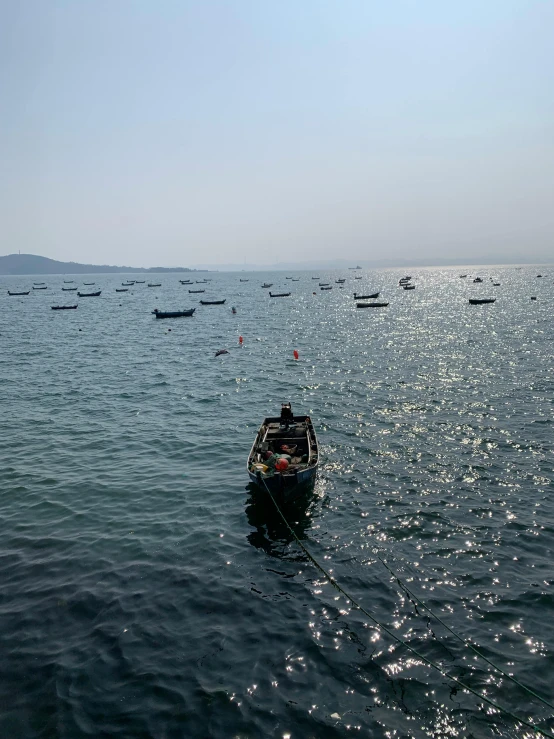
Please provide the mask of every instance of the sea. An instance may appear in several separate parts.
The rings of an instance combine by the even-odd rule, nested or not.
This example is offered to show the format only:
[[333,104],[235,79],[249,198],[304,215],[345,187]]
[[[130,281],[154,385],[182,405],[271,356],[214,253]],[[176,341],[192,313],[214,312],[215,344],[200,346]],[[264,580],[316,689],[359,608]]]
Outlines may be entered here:
[[[410,269],[415,290],[403,291],[398,270],[0,276],[0,737],[7,739],[204,739],[337,739],[347,737],[538,737],[554,730],[554,564],[553,407],[554,391],[553,266]],[[289,400],[294,412],[311,416],[321,449],[316,487],[279,512],[265,491],[250,484],[245,465],[259,425]],[[379,293],[385,308],[357,309],[354,293]],[[197,308],[192,318],[157,320],[151,311]],[[81,297],[61,287],[102,290],[99,298]],[[115,291],[128,279],[146,280],[121,294]],[[469,305],[471,297],[495,297],[495,304]],[[75,303],[77,310],[53,311],[50,306]],[[200,306],[199,300],[226,299],[223,305]],[[290,297],[271,298],[266,283]],[[179,279],[210,280],[205,284],[181,285]],[[317,568],[306,552],[328,573],[340,590]],[[7,295],[25,288],[28,296]]]

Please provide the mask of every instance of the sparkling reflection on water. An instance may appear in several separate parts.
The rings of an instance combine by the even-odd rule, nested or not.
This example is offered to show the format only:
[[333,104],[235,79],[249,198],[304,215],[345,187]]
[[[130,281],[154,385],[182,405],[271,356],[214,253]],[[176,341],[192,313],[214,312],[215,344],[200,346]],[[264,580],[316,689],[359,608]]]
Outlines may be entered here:
[[[348,736],[529,736],[533,734],[459,689],[379,631],[316,572],[267,501],[248,484],[244,464],[259,420],[285,400],[314,419],[322,449],[322,468],[314,492],[285,511],[295,532],[347,591],[406,642],[495,701],[546,728],[553,712],[495,673],[410,599],[379,560],[384,558],[410,589],[456,631],[478,644],[487,657],[551,700],[554,673],[551,630],[553,501],[552,496],[552,276],[536,282],[536,269],[473,268],[486,282],[476,286],[449,269],[412,271],[416,291],[400,291],[396,271],[374,272],[355,282],[352,274],[317,273],[335,289],[315,294],[309,272],[293,285],[283,275],[251,274],[249,283],[239,283],[239,275],[213,274],[204,298],[227,297],[225,307],[199,307],[193,319],[154,321],[150,310],[195,305],[176,275],[162,275],[160,289],[137,285],[126,294],[115,294],[122,276],[95,276],[102,298],[81,300],[78,311],[54,312],[48,306],[62,300],[62,276],[46,278],[50,289],[19,299],[3,295],[0,362],[4,413],[0,470],[2,538],[0,561],[3,589],[0,618],[3,637],[1,735],[17,737]],[[378,291],[391,304],[384,310],[355,310],[352,292]],[[294,292],[290,299],[271,300],[260,286],[266,280]],[[466,299],[494,291],[495,305],[470,307]],[[9,277],[2,284],[14,290],[26,279]],[[215,350],[226,347],[231,353],[215,358]],[[342,291],[333,281],[348,278]]]

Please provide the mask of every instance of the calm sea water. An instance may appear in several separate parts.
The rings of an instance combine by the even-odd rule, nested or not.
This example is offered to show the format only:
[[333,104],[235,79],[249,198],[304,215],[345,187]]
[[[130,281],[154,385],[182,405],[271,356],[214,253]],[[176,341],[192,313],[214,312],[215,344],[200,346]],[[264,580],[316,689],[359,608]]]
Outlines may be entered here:
[[[534,732],[499,714],[420,661],[382,632],[321,578],[276,515],[271,503],[249,486],[244,465],[258,424],[289,399],[295,411],[312,415],[320,441],[322,463],[314,495],[286,512],[298,536],[348,591],[404,641],[509,710],[552,731],[554,712],[497,674],[409,599],[379,559],[384,558],[409,588],[459,634],[479,644],[487,657],[552,702],[554,679],[553,455],[553,269],[478,268],[463,270],[484,277],[482,285],[458,277],[460,269],[412,270],[416,291],[400,290],[397,271],[328,273],[286,273],[211,274],[205,295],[190,295],[175,273],[159,275],[160,288],[137,285],[127,293],[115,293],[124,275],[77,277],[103,289],[101,298],[80,298],[77,311],[55,312],[49,306],[73,300],[74,293],[61,293],[64,277],[0,278],[0,424],[0,628],[3,655],[0,665],[0,736],[14,739],[100,737],[175,739],[183,737],[532,737]],[[383,310],[357,310],[351,294],[377,290],[391,305]],[[196,306],[195,317],[159,322],[150,310]],[[49,286],[24,298],[8,297],[6,289],[29,288],[35,278]],[[266,280],[294,295],[273,301],[261,286]],[[468,306],[473,296],[496,296],[495,305]],[[202,307],[199,298],[227,298],[225,306]],[[323,293],[313,275],[334,286]],[[345,276],[344,290],[333,280]]]

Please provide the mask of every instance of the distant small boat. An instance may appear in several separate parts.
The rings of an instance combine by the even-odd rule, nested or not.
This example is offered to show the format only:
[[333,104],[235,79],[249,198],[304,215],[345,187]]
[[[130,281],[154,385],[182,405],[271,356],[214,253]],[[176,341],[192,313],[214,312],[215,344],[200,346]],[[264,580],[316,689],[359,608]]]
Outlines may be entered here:
[[145,284],[146,281],[135,281],[135,284]]
[[44,285],[47,283],[43,282],[35,282],[32,284],[37,285]]
[[377,293],[365,295],[359,295],[355,293],[354,294],[354,299],[359,300],[374,299],[378,298],[380,293],[378,291]]
[[95,282],[90,282],[92,283],[83,283],[83,285],[88,286],[96,285],[95,284]]
[[312,277],[313,280],[318,280],[321,278],[319,277]]
[[196,309],[192,307],[192,309],[183,310],[179,311],[160,311],[158,308],[151,312],[156,316],[156,319],[170,318],[183,317],[189,317],[193,315]]
[[537,299],[537,297],[536,296],[532,296],[530,299],[532,300],[530,301],[536,301]]
[[160,287],[161,285],[161,283],[148,283],[147,287]]
[[200,304],[205,305],[221,305],[225,303],[226,302],[225,298],[224,300],[214,301],[206,301],[202,300],[201,299]]
[[291,295],[291,292],[285,293],[271,293],[270,291],[269,295],[273,298],[282,297],[287,297]]
[[469,302],[472,305],[485,304],[494,303],[496,299],[497,298],[491,298],[471,299],[470,297]]
[[37,286],[33,285],[33,290],[46,290],[47,288],[47,286]]
[[355,276],[354,279],[361,280],[362,278],[362,276]]
[[66,288],[62,287],[62,291],[76,291],[79,289],[76,287]]
[[97,292],[88,293],[84,293],[78,292],[78,296],[81,297],[97,297],[101,295],[101,291],[97,291]]
[[332,286],[320,286],[320,290],[324,291],[327,290],[332,290]]
[[298,281],[301,279],[299,278],[292,278],[292,281]]
[[354,270],[358,270],[362,269],[362,267],[358,265],[358,266],[354,267],[350,267],[347,269]]
[[335,281],[337,285],[338,284],[341,284],[346,282],[346,280],[344,279],[339,279]]
[[493,283],[493,286],[500,286],[500,283]]
[[331,283],[321,283],[320,281],[319,285],[320,287],[327,286]]
[[121,283],[123,287],[129,287],[134,286],[135,283],[133,282],[127,282],[125,283]]
[[469,275],[466,274],[462,274],[464,275],[459,275],[460,278],[465,278]]
[[8,295],[13,296],[20,296],[29,295],[30,293],[30,289],[29,291],[19,292],[13,292],[8,290]]
[[403,289],[406,290],[415,290],[416,285],[406,284],[404,286],[403,284]]
[[242,282],[247,282],[250,280],[248,279],[244,279],[240,278],[239,281]]
[[128,290],[128,288],[124,287],[126,288],[116,288],[116,292],[127,292]]
[[542,274],[539,274],[535,277],[539,278],[542,278]]
[[386,307],[390,304],[386,302],[375,302],[371,303],[357,303],[356,307],[359,308],[375,308]]
[[64,280],[63,282],[67,284],[75,282],[72,280]]
[[273,284],[274,283],[264,283],[262,286],[262,288],[271,288]]
[[205,279],[204,280],[198,281],[196,281],[196,284],[204,284],[209,281]]
[[194,290],[190,290],[189,288],[188,292],[191,293],[204,293],[205,291],[205,289]]
[[51,306],[51,309],[54,310],[70,310],[77,309],[78,305],[72,305],[70,306]]
[[478,277],[476,277],[473,281],[473,283],[481,283],[483,282],[482,278]]
[[290,280],[292,280],[292,276],[289,277],[288,275],[285,279]]

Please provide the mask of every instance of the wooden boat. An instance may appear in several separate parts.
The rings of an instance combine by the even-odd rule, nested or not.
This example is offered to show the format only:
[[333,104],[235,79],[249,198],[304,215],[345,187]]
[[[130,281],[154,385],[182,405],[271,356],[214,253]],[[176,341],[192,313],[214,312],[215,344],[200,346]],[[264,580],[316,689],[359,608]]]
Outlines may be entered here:
[[469,275],[466,274],[462,274],[464,275],[459,275],[460,278],[465,278]]
[[33,290],[46,290],[47,288],[47,286],[37,286],[33,285]]
[[329,286],[330,283],[321,283],[320,281],[319,285],[320,287],[325,286]]
[[145,284],[146,281],[135,281],[135,284]]
[[190,290],[189,288],[189,293],[204,293],[205,291],[205,289],[194,290]]
[[536,301],[537,299],[537,297],[535,296],[533,296],[529,299],[532,301]]
[[285,279],[290,280],[292,280],[292,276],[289,277],[288,275]]
[[248,279],[240,279],[239,277],[239,281],[242,282],[247,282],[250,280]]
[[473,281],[473,283],[481,283],[483,282],[482,278],[478,277],[476,277]]
[[341,284],[346,282],[346,280],[344,279],[339,279],[335,281],[337,285],[338,284]]
[[472,305],[484,304],[493,303],[495,302],[496,298],[491,298],[471,299],[470,297],[469,302]]
[[128,290],[128,288],[124,287],[126,288],[116,288],[116,292],[127,292]]
[[[303,493],[303,489],[314,484],[317,473],[319,457],[317,437],[310,417],[305,415],[293,416],[290,404],[284,404],[280,416],[265,418],[259,429],[248,457],[247,470],[251,481],[267,492],[266,487],[281,501],[291,500]],[[290,461],[287,468],[281,471],[270,469],[265,464],[267,453],[284,454],[283,446],[291,450]]]
[[415,290],[416,285],[405,284],[404,286],[403,284],[403,289],[406,290]]
[[86,286],[91,286],[95,285],[95,282],[89,283],[84,283],[83,281],[83,285]]
[[299,278],[292,278],[292,281],[298,281],[301,279]]
[[161,311],[157,309],[151,312],[156,316],[156,319],[170,318],[183,317],[188,317],[193,316],[196,309],[192,307],[192,309],[183,310],[179,311]]
[[51,309],[54,310],[70,310],[77,309],[78,305],[72,305],[70,306],[51,306]]
[[81,297],[97,297],[101,295],[101,291],[97,291],[97,292],[88,293],[84,293],[78,292],[78,296]]
[[64,280],[63,282],[66,284],[72,283],[75,281],[71,280]]
[[196,281],[196,284],[204,284],[208,281],[205,279],[204,280],[198,281]]
[[327,290],[332,290],[332,286],[320,286],[320,290],[324,291]]
[[273,284],[274,283],[264,283],[262,286],[262,288],[271,288]]
[[135,283],[133,282],[129,282],[120,284],[124,287],[129,287],[134,286]]
[[283,293],[271,293],[271,290],[269,294],[271,298],[283,297],[287,297],[291,295],[291,292]]
[[371,303],[357,303],[356,307],[359,308],[375,308],[386,307],[390,304],[387,302],[375,302]]
[[377,293],[365,295],[359,295],[356,293],[354,293],[354,299],[359,300],[374,299],[378,298],[380,293],[378,291]]
[[43,282],[34,282],[33,285],[45,285],[45,283]]
[[362,276],[356,276],[353,278],[358,280],[362,279]]
[[62,287],[62,291],[76,291],[79,289],[76,287],[66,288]]
[[493,283],[493,286],[500,286],[500,283]]
[[160,287],[161,285],[161,283],[148,283],[147,287]]
[[312,277],[313,280],[318,280],[321,278],[319,277]]
[[8,295],[13,296],[20,296],[29,295],[30,293],[30,289],[29,291],[17,292],[13,292],[8,290]]
[[200,304],[205,305],[221,305],[225,303],[226,302],[225,298],[224,300],[214,301],[208,301],[202,300],[201,299]]

